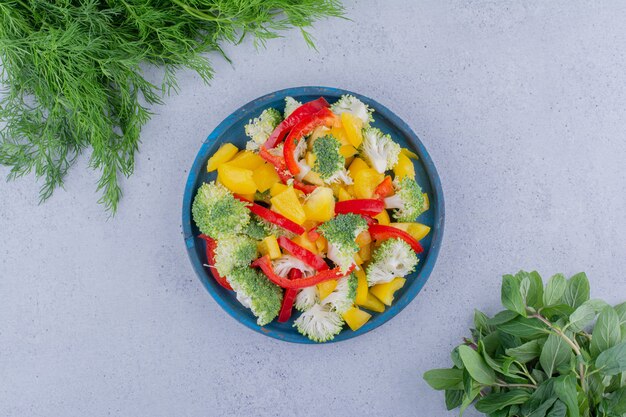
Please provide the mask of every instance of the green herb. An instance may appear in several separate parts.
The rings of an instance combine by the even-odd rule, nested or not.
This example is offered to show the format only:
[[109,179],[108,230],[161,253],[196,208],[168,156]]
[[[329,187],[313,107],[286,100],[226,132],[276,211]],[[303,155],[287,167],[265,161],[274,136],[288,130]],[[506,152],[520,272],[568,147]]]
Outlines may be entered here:
[[[162,103],[162,95],[179,90],[174,73],[181,68],[192,68],[207,83],[213,76],[213,68],[204,53],[216,52],[224,56],[221,46],[226,43],[238,43],[247,35],[253,37],[255,44],[264,45],[267,40],[279,36],[280,31],[293,27],[299,27],[308,45],[314,46],[307,29],[315,20],[329,16],[341,16],[342,8],[338,0],[89,0],[80,1],[8,0],[0,3],[0,60],[3,64],[0,79],[5,91],[0,102],[0,121],[4,124],[0,136],[0,163],[10,167],[10,180],[31,173],[43,179],[40,196],[43,202],[62,184],[65,176],[80,154],[90,149],[90,167],[101,172],[97,188],[102,194],[100,202],[114,213],[122,193],[119,183],[119,175],[130,176],[134,168],[134,158],[139,144],[141,127],[151,118],[150,105]],[[162,66],[164,73],[159,86],[143,78],[142,69],[147,65]]]
[[464,343],[453,350],[451,356],[453,368],[426,371],[423,377],[432,388],[445,391],[446,409],[460,408],[461,414],[472,402],[478,411],[493,417],[580,417],[622,417],[626,412],[626,302],[612,308],[605,301],[589,299],[589,281],[583,272],[567,280],[562,274],[553,275],[545,287],[539,273],[522,271],[517,274],[503,276],[501,300],[506,309],[491,318],[479,311],[475,311],[472,337],[464,339]]

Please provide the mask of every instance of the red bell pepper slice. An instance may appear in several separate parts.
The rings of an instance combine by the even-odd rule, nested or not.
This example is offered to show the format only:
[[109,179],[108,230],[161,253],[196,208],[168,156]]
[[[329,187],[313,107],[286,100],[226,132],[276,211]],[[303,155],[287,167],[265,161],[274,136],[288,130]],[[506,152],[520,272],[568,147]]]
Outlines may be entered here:
[[299,289],[309,287],[329,280],[338,279],[348,275],[353,271],[356,265],[352,264],[348,271],[342,272],[340,267],[322,271],[312,276],[295,280],[290,280],[276,274],[273,269],[269,256],[265,255],[254,261],[251,265],[253,267],[258,267],[263,271],[270,281],[283,288],[290,289]]
[[206,235],[202,234],[198,236],[198,237],[204,240],[206,244],[206,255],[208,264],[211,274],[215,280],[219,284],[224,288],[232,291],[233,289],[225,277],[222,277],[217,271],[215,267],[215,250],[217,246],[217,242],[213,239]]
[[417,253],[423,253],[423,248],[419,242],[406,232],[397,228],[390,226],[376,224],[369,226],[369,231],[373,239],[378,240],[383,240],[393,238],[397,238],[402,240],[409,244],[413,250]]
[[239,195],[235,194],[234,196],[241,201],[248,203],[247,207],[251,212],[268,221],[298,235],[303,234],[306,230],[301,226],[280,214],[253,202],[250,201]]
[[386,176],[382,182],[377,186],[374,192],[374,196],[378,199],[384,199],[384,198],[392,195],[394,190],[392,180],[390,176]]
[[297,244],[290,239],[284,236],[280,236],[278,239],[278,245],[295,257],[299,259],[306,264],[316,269],[317,271],[328,270],[329,268],[328,266],[321,256],[317,255],[305,248]]
[[374,216],[380,213],[384,210],[384,203],[382,200],[374,199],[356,199],[352,200],[348,200],[335,203],[335,213],[340,214],[353,213]]
[[293,183],[293,187],[305,193],[305,194],[309,194],[313,192],[317,187],[318,186],[313,185],[305,184],[301,182],[294,179]]
[[[286,289],[284,293],[281,308],[278,317],[278,322],[284,322],[288,321],[291,316],[294,302],[297,296],[299,290],[295,289]],[[302,272],[297,269],[291,269],[287,277],[291,280],[298,279],[302,278]]]
[[275,155],[271,153],[263,146],[261,146],[259,153],[260,156],[268,162],[273,165],[282,183],[286,184],[289,180],[293,179],[293,187],[304,192],[306,194],[310,194],[318,187],[314,185],[305,184],[301,182],[294,179],[291,173],[287,170],[285,162],[283,156]]
[[305,118],[317,112],[323,108],[329,107],[328,102],[322,97],[306,103],[299,107],[276,127],[270,136],[269,136],[264,145],[269,149],[273,148],[282,141],[289,130]]
[[309,240],[309,241],[314,242],[318,239],[319,239],[321,235],[317,230],[316,228],[313,228],[307,232],[307,236]]
[[297,124],[293,128],[285,140],[284,148],[283,149],[285,162],[288,170],[294,175],[298,174],[300,170],[295,157],[295,150],[299,140],[304,140],[304,136],[309,133],[314,129],[320,126],[328,126],[333,124],[336,118],[333,112],[327,108],[323,108],[316,113],[304,118]]

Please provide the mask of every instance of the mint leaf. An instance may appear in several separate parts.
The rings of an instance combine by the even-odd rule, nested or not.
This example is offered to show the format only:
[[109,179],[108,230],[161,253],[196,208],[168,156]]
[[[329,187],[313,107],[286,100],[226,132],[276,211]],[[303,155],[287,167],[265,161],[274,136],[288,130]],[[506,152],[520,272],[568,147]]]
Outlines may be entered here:
[[457,390],[463,388],[462,382],[463,372],[461,369],[432,369],[423,374],[423,378],[434,390],[442,390],[453,389]]
[[571,277],[567,283],[565,292],[563,296],[563,301],[574,308],[576,308],[589,299],[590,289],[589,282],[585,273],[581,272]]
[[[546,417],[566,417],[567,411],[567,407],[563,401],[557,400],[554,404],[554,405],[551,409],[546,415]],[[576,414],[577,416],[580,414]]]
[[470,347],[465,345],[461,345],[458,350],[461,359],[466,369],[472,378],[478,382],[485,385],[493,385],[496,381],[495,372],[488,366],[480,355]]
[[620,321],[617,313],[612,307],[606,307],[600,312],[592,333],[592,340],[590,346],[590,352],[593,357],[597,357],[602,352],[616,345],[621,340]]
[[604,351],[598,355],[595,365],[601,374],[609,376],[615,375],[626,371],[626,342],[622,342]]
[[570,315],[568,328],[575,332],[580,332],[593,321],[598,312],[605,308],[607,305],[603,300],[587,300],[582,304]]
[[[579,417],[579,410],[577,397],[576,378],[573,374],[556,377],[554,381],[554,389],[555,393],[559,399],[566,406],[569,417]],[[551,409],[551,414],[547,415],[554,415],[553,411]]]
[[550,378],[559,366],[567,362],[571,359],[572,353],[571,347],[567,344],[563,338],[553,333],[548,336],[547,340],[542,349],[539,361],[543,370]]
[[530,340],[540,338],[550,333],[545,324],[536,318],[518,317],[515,319],[497,326],[498,330],[521,338]]
[[567,280],[563,274],[554,274],[549,280],[544,292],[543,296],[543,300],[544,306],[551,306],[559,304],[565,292],[567,285]]
[[460,406],[463,400],[464,391],[460,390],[445,390],[445,402],[447,410],[451,410]]
[[505,350],[506,355],[512,357],[516,360],[521,363],[526,363],[531,361],[535,359],[540,356],[541,350],[541,346],[537,340],[532,340],[519,346],[514,348],[510,348]]
[[525,317],[526,315],[526,307],[521,287],[521,282],[518,277],[511,275],[504,275],[502,280],[501,297],[501,301],[504,307]]
[[530,398],[530,395],[527,391],[519,389],[515,389],[507,392],[493,393],[486,396],[477,401],[475,405],[476,410],[480,411],[480,412],[489,414],[502,409],[508,406],[516,404],[522,404]]

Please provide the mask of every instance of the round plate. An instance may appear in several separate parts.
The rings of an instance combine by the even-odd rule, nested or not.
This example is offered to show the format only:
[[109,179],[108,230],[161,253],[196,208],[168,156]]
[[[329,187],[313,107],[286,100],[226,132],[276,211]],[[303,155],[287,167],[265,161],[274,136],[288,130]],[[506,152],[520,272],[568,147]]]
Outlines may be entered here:
[[444,227],[444,202],[442,189],[439,177],[432,161],[421,141],[405,122],[384,106],[369,98],[346,90],[326,87],[296,87],[275,92],[256,99],[239,108],[218,125],[205,141],[198,153],[189,174],[184,193],[182,213],[182,224],[187,251],[193,267],[203,284],[220,306],[234,318],[248,327],[265,335],[289,342],[306,343],[315,343],[297,332],[293,326],[293,320],[300,314],[295,311],[290,321],[286,323],[273,322],[265,326],[258,326],[252,313],[237,301],[233,292],[224,289],[214,280],[205,266],[207,262],[204,250],[204,242],[198,238],[199,231],[192,219],[191,208],[192,202],[197,190],[201,184],[215,179],[216,173],[206,173],[206,163],[210,156],[225,142],[233,143],[241,149],[245,147],[246,138],[243,127],[253,118],[257,117],[264,109],[272,107],[282,111],[284,107],[284,98],[290,96],[301,102],[306,102],[323,96],[331,104],[344,94],[350,94],[358,98],[375,110],[373,126],[380,128],[385,133],[389,133],[396,142],[416,153],[420,158],[414,162],[417,182],[430,197],[430,209],[420,216],[417,221],[431,227],[431,233],[421,241],[425,251],[419,255],[420,261],[415,272],[408,277],[405,286],[397,292],[394,303],[382,313],[372,313],[372,318],[362,327],[355,332],[346,327],[332,341],[340,341],[352,338],[372,330],[386,322],[400,312],[419,292],[427,280],[434,266],[441,244]]

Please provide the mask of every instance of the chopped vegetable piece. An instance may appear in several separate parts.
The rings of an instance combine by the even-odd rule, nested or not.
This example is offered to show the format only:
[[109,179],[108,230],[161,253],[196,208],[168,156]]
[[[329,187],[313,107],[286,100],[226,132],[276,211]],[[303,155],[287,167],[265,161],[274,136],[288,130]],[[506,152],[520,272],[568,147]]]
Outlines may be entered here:
[[368,313],[359,309],[358,307],[352,307],[341,315],[346,323],[352,331],[356,331],[369,321],[372,316]]
[[327,183],[342,182],[348,184],[352,184],[352,179],[349,175],[345,167],[345,158],[340,152],[341,145],[337,139],[330,135],[318,138],[313,144],[312,151],[314,159],[313,171],[319,175],[321,179]]
[[250,220],[250,216],[249,212],[246,208],[246,204],[236,199],[230,191],[222,185],[212,182],[201,185],[196,194],[192,207],[192,214],[195,222],[202,233],[214,238],[237,234],[244,232]]
[[376,188],[384,178],[383,174],[380,173],[374,169],[368,168],[357,171],[354,177],[354,196],[359,199],[371,199],[373,196]]
[[272,197],[277,195],[284,191],[288,188],[288,185],[278,182],[271,186],[270,190],[270,194]]
[[431,229],[431,228],[423,224],[419,223],[389,223],[390,226],[397,228],[406,232],[410,235],[416,240],[420,240],[427,236]]
[[294,189],[290,187],[270,199],[273,209],[287,218],[300,225],[306,221],[306,215],[298,197]]
[[333,113],[325,107],[316,113],[304,118],[296,125],[292,129],[285,140],[284,151],[284,160],[289,171],[294,175],[299,174],[300,168],[297,163],[295,153],[298,142],[305,139],[302,137],[309,133],[316,127],[325,125],[329,126],[334,123],[335,117]]
[[294,323],[294,325],[300,333],[306,336],[310,339],[317,342],[325,342],[333,339],[342,329],[344,323],[342,317],[336,312],[332,308],[329,304],[323,305],[315,303],[312,307],[303,312],[300,316]]
[[222,184],[234,193],[243,194],[253,194],[257,191],[257,187],[253,177],[253,171],[248,169],[241,168],[224,163],[220,165],[217,170],[218,172],[218,178],[221,184]]
[[292,239],[295,243],[299,245],[313,253],[317,254],[318,252],[317,247],[314,242],[313,242],[309,239],[309,235],[307,231],[301,235],[297,236],[296,236]]
[[338,267],[331,270],[322,271],[312,276],[291,281],[276,274],[273,268],[269,257],[266,255],[252,262],[252,266],[261,268],[270,281],[284,288],[302,288],[309,287],[328,280],[341,278],[351,273],[355,266],[353,264],[345,273]]
[[281,214],[273,211],[255,203],[251,203],[250,201],[245,199],[240,196],[235,196],[240,200],[247,203],[247,208],[253,213],[257,215],[261,218],[286,230],[299,235],[306,231],[303,227],[287,218]]
[[302,103],[296,100],[292,97],[289,96],[285,98],[284,118],[287,119],[294,111],[302,105]]
[[394,299],[394,295],[396,291],[403,287],[406,282],[405,278],[396,277],[392,281],[385,283],[378,284],[373,286],[369,289],[370,293],[372,294],[387,306],[391,306]]
[[[278,317],[277,322],[284,322],[288,321],[291,316],[293,308],[293,305],[298,293],[298,290],[292,289],[287,289],[284,294],[281,308]],[[296,269],[292,269],[288,274],[288,278],[292,280],[294,279],[298,279],[302,277],[302,272]]]
[[206,247],[206,251],[207,265],[211,274],[215,280],[220,285],[224,288],[228,290],[233,290],[233,289],[226,278],[219,274],[215,266],[215,250],[217,245],[216,240],[206,235],[202,234],[197,237],[204,239]]
[[361,303],[357,302],[357,305],[371,311],[378,312],[384,312],[385,308],[385,305],[368,291],[365,301]]
[[374,215],[374,219],[378,221],[379,224],[384,225],[389,225],[391,220],[387,211],[385,210],[384,209],[381,213],[375,216]]
[[253,180],[259,192],[264,192],[271,188],[275,184],[279,183],[280,179],[276,172],[274,167],[270,164],[264,162],[254,170],[253,175]]
[[411,159],[415,159],[415,160],[419,159],[418,155],[410,150],[406,148],[402,148],[400,153],[406,156]]
[[414,271],[418,261],[416,254],[407,243],[399,239],[388,239],[381,244],[374,252],[372,261],[368,264],[366,272],[368,283],[371,286],[392,281],[396,277],[402,277]]
[[326,253],[328,249],[328,243],[327,241],[323,236],[319,235],[319,236],[315,241],[315,243],[318,249],[318,253]]
[[385,208],[390,209],[394,209],[393,216],[401,222],[411,222],[424,212],[425,206],[424,195],[421,188],[414,179],[404,177],[399,180],[394,180],[395,194],[384,199]]
[[285,250],[295,257],[303,261],[303,262],[319,271],[329,269],[328,265],[325,262],[322,257],[312,252],[297,244],[293,241],[283,236],[278,237],[278,244]]
[[251,309],[253,314],[257,317],[257,324],[261,326],[268,324],[278,315],[282,304],[283,292],[278,286],[270,282],[258,271],[249,267],[235,268],[228,276],[229,282],[237,294],[237,299],[245,306]]
[[414,166],[412,162],[406,155],[401,153],[398,157],[398,162],[393,168],[395,179],[398,180],[407,177],[413,179],[415,178],[415,170]]
[[250,150],[255,150],[265,143],[268,138],[282,120],[282,116],[279,111],[273,108],[268,108],[261,113],[259,117],[249,121],[249,123],[244,128],[247,136],[252,139],[246,144],[246,148]]
[[393,182],[390,176],[385,176],[384,180],[378,185],[374,191],[374,198],[383,199],[390,196],[394,194]]
[[229,161],[237,154],[238,148],[234,145],[230,143],[224,143],[211,157],[207,162],[207,172],[211,172],[216,170],[220,165]]
[[342,145],[339,150],[340,154],[346,159],[351,157],[357,154],[358,150],[352,145]]
[[330,107],[335,114],[343,116],[345,114],[358,119],[362,126],[367,126],[374,121],[372,114],[374,110],[352,95],[347,94],[342,96],[332,105]]
[[398,161],[400,153],[400,146],[392,140],[391,136],[387,134],[383,134],[378,128],[367,128],[363,130],[363,137],[362,152],[369,163],[374,168],[380,173],[384,173],[385,171],[393,168]]
[[361,120],[355,117],[349,113],[342,113],[341,116],[342,125],[345,132],[348,142],[356,148],[362,145],[363,139],[362,130],[363,124]]
[[378,225],[372,225],[368,228],[373,239],[378,240],[384,240],[392,238],[396,238],[400,239],[404,241],[417,253],[423,252],[423,249],[419,242],[412,237],[411,235],[404,231],[390,226]]
[[304,204],[304,211],[308,220],[313,220],[319,222],[324,222],[329,220],[335,215],[335,201],[332,189],[325,187],[319,187],[306,197]]
[[329,106],[327,102],[324,98],[320,97],[320,98],[304,104],[297,108],[276,127],[265,143],[265,147],[269,149],[273,148],[284,139],[285,136],[290,129],[295,126],[304,119],[309,117],[324,108]]
[[345,188],[341,187],[338,192],[338,201],[347,201],[353,199],[353,198]]
[[371,168],[368,165],[363,159],[359,158],[355,158],[350,165],[348,169],[352,178],[356,178],[357,173],[362,170]]
[[338,281],[336,280],[330,280],[317,284],[318,293],[320,300],[323,300],[334,291],[337,286]]
[[257,246],[256,241],[248,237],[242,236],[229,236],[218,239],[215,251],[215,266],[219,274],[223,276],[228,276],[234,268],[248,267],[253,260],[257,257]]
[[355,240],[355,241],[359,247],[361,247],[368,244],[372,242],[372,239],[370,234],[368,230],[365,230],[359,234]]
[[302,312],[307,310],[311,308],[315,304],[319,301],[317,286],[311,286],[299,290],[296,298],[295,305],[296,309]]
[[262,165],[265,161],[257,154],[248,150],[243,150],[238,153],[235,157],[228,162],[229,165],[238,167],[246,169],[255,170]]
[[340,213],[344,214],[347,213],[364,214],[374,216],[380,213],[384,210],[384,204],[382,201],[374,199],[353,199],[355,200],[340,201],[335,204],[335,213]]
[[307,277],[311,276],[315,274],[315,269],[306,264],[299,259],[287,254],[288,255],[284,255],[272,262],[272,267],[277,275],[281,277],[287,277],[291,270],[296,269],[303,273],[303,277]]
[[263,255],[268,255],[272,260],[280,258],[282,255],[276,236],[271,235],[266,237],[257,245],[259,252]]
[[355,241],[356,237],[367,228],[367,223],[361,216],[353,214],[338,214],[336,217],[318,226],[318,230],[328,241],[328,252],[327,257],[337,265],[345,272],[354,262],[354,255],[358,252],[359,248]]
[[361,246],[359,251],[358,254],[361,259],[365,262],[366,262],[372,259],[371,258],[372,244],[368,244]]
[[320,303],[333,305],[332,306],[334,310],[341,314],[353,306],[357,287],[357,279],[353,274],[351,274],[338,280],[336,285],[330,294],[323,296],[321,289],[320,290],[319,286],[323,284],[317,284],[320,296]]
[[348,141],[346,132],[342,127],[338,127],[334,126],[330,129],[330,135],[331,135],[338,139],[342,145],[343,146],[352,144]]
[[356,269],[354,274],[357,278],[357,286],[355,299],[355,303],[360,305],[366,302],[367,298],[368,291],[368,287],[367,278],[364,270],[361,268],[357,270]]

